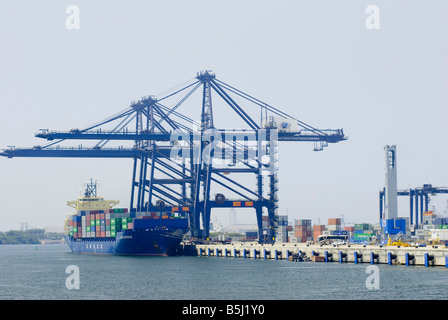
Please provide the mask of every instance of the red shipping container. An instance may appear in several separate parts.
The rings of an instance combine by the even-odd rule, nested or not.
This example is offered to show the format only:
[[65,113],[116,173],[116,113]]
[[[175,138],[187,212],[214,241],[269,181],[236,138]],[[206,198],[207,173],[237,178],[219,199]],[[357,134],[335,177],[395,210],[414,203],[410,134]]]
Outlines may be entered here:
[[344,231],[354,232],[354,226],[350,226],[352,227],[344,227]]
[[110,219],[106,219],[106,225],[110,225]]
[[105,231],[101,231],[100,233],[100,237],[106,237],[106,232]]

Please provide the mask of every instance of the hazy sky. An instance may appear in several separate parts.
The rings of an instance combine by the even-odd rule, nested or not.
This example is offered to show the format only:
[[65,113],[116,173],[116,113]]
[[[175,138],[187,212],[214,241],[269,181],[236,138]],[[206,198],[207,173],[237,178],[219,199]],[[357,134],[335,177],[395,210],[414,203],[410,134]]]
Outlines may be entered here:
[[[398,189],[415,188],[429,182],[436,186],[448,186],[447,158],[448,82],[448,2],[431,0],[273,1],[27,1],[1,1],[0,9],[0,146],[30,147],[46,142],[33,136],[39,129],[66,130],[85,127],[123,109],[143,96],[161,93],[196,76],[197,71],[212,69],[218,78],[318,128],[343,128],[349,140],[328,147],[322,152],[313,152],[313,143],[280,143],[280,214],[288,214],[291,218],[310,218],[315,223],[326,223],[327,219],[344,215],[346,222],[378,222],[378,191],[384,187],[384,145],[397,145]],[[125,208],[129,205],[132,160],[41,158],[0,158],[0,231],[20,228],[21,221],[37,227],[62,226],[66,213],[71,212],[65,201],[76,199],[80,188],[91,178],[99,181],[99,193],[106,198],[119,200]],[[80,30],[68,30],[66,7],[76,4],[80,11]],[[380,29],[368,29],[366,7],[373,4],[379,9]],[[445,209],[447,197],[439,194],[431,202],[440,213]],[[248,211],[237,215],[240,222],[255,222],[255,213]],[[408,216],[408,199],[399,199],[399,216]],[[199,104],[196,111],[199,119]]]

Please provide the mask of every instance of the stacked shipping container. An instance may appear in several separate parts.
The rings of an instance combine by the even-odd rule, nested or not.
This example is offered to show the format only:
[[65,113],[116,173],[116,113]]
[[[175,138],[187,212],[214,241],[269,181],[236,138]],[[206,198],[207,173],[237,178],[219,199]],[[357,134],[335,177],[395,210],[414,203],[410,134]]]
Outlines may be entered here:
[[87,211],[81,211],[76,215],[72,215],[69,220],[69,227],[68,232],[71,237],[76,238],[90,238],[99,237],[104,238],[111,237],[115,237],[117,232],[119,231],[133,228],[132,221],[133,218],[129,214],[127,209],[108,209],[110,210]]
[[342,227],[341,220],[340,218],[330,218],[328,219],[327,230],[323,231],[322,234],[325,235],[349,235],[350,233],[351,232],[347,229],[345,227],[343,231]]
[[314,225],[313,228],[313,239],[316,241],[319,236],[323,234],[323,231],[327,230],[325,225]]
[[288,216],[286,215],[281,215],[283,216],[278,216],[278,225],[276,237],[276,241],[281,242],[288,242]]
[[341,229],[341,219],[339,218],[329,218],[328,221],[328,230],[333,231],[340,231]]
[[160,219],[160,215],[162,219],[173,219],[182,217],[178,213],[156,212],[146,212],[137,214],[128,212],[128,209],[124,208],[117,209],[113,209],[93,211],[81,211],[71,216],[69,222],[69,235],[75,238],[87,238],[102,237],[100,238],[116,237],[116,233],[123,230],[132,230],[134,226],[132,221],[136,217],[142,219]]
[[[301,219],[297,220],[294,220],[294,233],[296,240],[296,242],[304,242],[311,241],[313,240],[312,235],[312,227],[311,220],[309,219]],[[295,241],[290,241],[293,242]]]

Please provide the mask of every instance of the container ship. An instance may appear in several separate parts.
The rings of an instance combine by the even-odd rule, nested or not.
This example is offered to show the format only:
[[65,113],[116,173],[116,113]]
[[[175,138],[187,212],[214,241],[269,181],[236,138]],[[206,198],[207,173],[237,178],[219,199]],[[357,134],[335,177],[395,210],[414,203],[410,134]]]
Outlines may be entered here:
[[131,212],[126,208],[112,208],[120,202],[113,200],[106,200],[96,195],[96,184],[91,181],[87,186],[83,194],[74,201],[68,201],[67,205],[75,209],[75,213],[69,214],[65,221],[65,241],[74,253],[99,254],[130,255],[144,255],[167,256],[176,255],[179,245],[189,229],[188,219],[183,212]]

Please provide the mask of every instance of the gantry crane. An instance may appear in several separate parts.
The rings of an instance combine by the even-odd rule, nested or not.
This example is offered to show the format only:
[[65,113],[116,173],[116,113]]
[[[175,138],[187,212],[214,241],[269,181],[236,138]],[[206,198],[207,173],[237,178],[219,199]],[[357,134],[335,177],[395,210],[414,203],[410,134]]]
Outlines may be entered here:
[[[409,223],[417,228],[419,224],[423,224],[423,213],[428,211],[428,208],[430,200],[430,195],[444,194],[448,193],[448,187],[433,187],[432,184],[424,184],[422,187],[412,188],[405,190],[397,190],[397,196],[409,196]],[[384,209],[385,187],[384,189],[379,191],[379,210],[380,222],[384,217]],[[415,222],[414,219],[414,206],[415,208]]]
[[[64,131],[41,130],[36,137],[48,140],[46,145],[22,149],[11,147],[2,150],[0,155],[10,158],[17,157],[51,157],[128,158],[133,159],[130,205],[131,213],[154,211],[177,211],[189,217],[191,233],[194,239],[208,239],[210,218],[212,208],[248,208],[255,209],[258,227],[258,240],[262,243],[273,241],[278,223],[278,182],[277,171],[278,141],[314,142],[314,151],[320,151],[331,143],[336,143],[347,139],[342,129],[331,129],[321,130],[309,125],[254,97],[216,78],[212,71],[206,70],[198,73],[196,77],[160,96],[147,96],[134,102],[124,110],[91,126]],[[200,87],[203,95],[185,111],[196,110],[196,105],[201,104],[200,121],[196,121],[178,110],[193,100]],[[220,107],[234,112],[235,126],[219,124],[221,119],[215,118],[214,108]],[[250,187],[248,183],[239,181],[239,177],[250,174],[255,176],[256,188]],[[85,143],[76,147],[67,147],[62,145],[65,140],[81,140]],[[255,121],[249,109],[254,107],[260,118],[260,122]],[[268,226],[264,227],[262,222],[263,210],[268,214]],[[225,190],[212,196],[211,191],[215,186]],[[120,146],[109,146],[115,141],[122,141]],[[92,145],[86,147],[89,140]],[[269,188],[264,188],[265,182]]]

